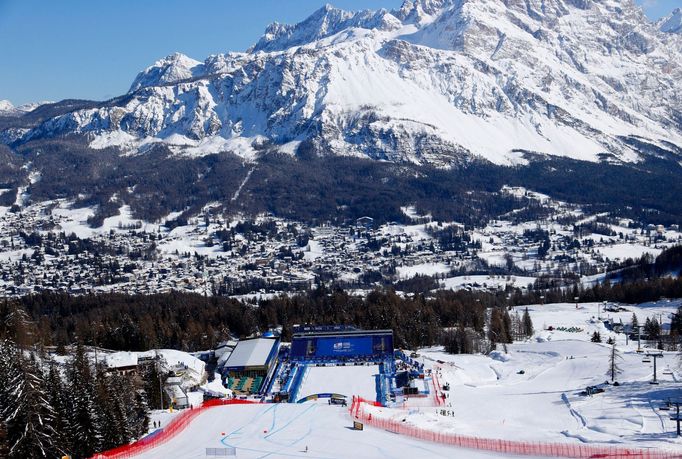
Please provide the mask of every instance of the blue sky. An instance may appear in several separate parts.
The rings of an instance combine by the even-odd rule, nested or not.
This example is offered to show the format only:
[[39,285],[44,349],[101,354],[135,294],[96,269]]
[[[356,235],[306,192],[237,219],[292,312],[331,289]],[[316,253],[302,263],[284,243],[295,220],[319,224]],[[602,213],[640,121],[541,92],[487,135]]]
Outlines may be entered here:
[[[246,0],[236,1],[194,0],[190,1],[170,0],[0,0],[0,99],[8,99],[16,105],[32,101],[74,98],[101,100],[125,93],[137,73],[161,57],[179,51],[199,60],[216,53],[244,50],[257,41],[267,24],[276,21],[286,23],[298,22],[326,3],[326,0]],[[335,6],[349,10],[399,7],[401,0],[328,0]],[[682,4],[682,0],[637,0],[652,18],[661,17]]]

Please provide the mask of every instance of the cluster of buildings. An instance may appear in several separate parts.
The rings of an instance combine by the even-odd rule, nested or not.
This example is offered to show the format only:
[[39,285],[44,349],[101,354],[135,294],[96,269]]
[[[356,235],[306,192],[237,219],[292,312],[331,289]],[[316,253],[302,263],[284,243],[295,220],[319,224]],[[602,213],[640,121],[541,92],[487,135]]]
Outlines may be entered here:
[[[369,288],[380,283],[406,280],[418,274],[433,277],[444,288],[502,288],[511,282],[461,281],[470,274],[520,276],[524,287],[535,278],[542,276],[593,276],[611,269],[616,262],[648,253],[656,256],[663,248],[682,242],[679,228],[658,226],[642,227],[608,214],[587,215],[577,206],[552,200],[536,193],[511,188],[506,191],[534,203],[534,213],[522,219],[519,212],[501,216],[482,228],[472,228],[451,222],[438,222],[406,212],[413,224],[392,223],[377,225],[367,216],[345,226],[322,225],[312,226],[273,217],[228,221],[209,212],[178,227],[144,223],[131,217],[129,209],[122,208],[119,216],[106,219],[102,228],[89,228],[85,213],[62,202],[37,204],[18,209],[0,208],[0,295],[17,296],[44,291],[83,294],[93,292],[152,293],[179,290],[211,295],[248,295],[301,290],[318,283],[336,283],[351,289]],[[598,234],[582,228],[607,228],[606,234]]]

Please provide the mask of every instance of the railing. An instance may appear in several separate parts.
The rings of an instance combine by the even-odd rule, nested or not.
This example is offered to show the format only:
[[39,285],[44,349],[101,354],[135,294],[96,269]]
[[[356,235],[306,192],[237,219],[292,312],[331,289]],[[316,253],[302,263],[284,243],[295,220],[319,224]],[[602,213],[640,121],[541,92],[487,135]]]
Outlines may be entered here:
[[626,447],[591,445],[576,443],[551,443],[507,440],[473,437],[438,431],[415,426],[374,414],[365,410],[366,405],[375,406],[374,402],[365,400],[360,397],[354,396],[350,409],[350,413],[353,418],[370,426],[386,430],[398,434],[433,442],[464,448],[527,456],[558,457],[587,459],[592,458],[623,459],[682,459],[682,451],[677,452],[658,449],[630,448]]
[[216,399],[204,402],[201,406],[191,409],[187,409],[183,411],[177,416],[165,427],[133,443],[121,446],[111,450],[96,454],[90,459],[125,459],[134,457],[144,452],[157,447],[176,436],[180,433],[198,416],[209,409],[219,406],[238,404],[249,404],[258,403],[253,401],[235,399],[223,400]]
[[307,365],[303,364],[298,366],[298,372],[294,376],[293,381],[289,389],[289,402],[294,403],[297,401],[298,393],[302,385],[306,375],[307,371]]

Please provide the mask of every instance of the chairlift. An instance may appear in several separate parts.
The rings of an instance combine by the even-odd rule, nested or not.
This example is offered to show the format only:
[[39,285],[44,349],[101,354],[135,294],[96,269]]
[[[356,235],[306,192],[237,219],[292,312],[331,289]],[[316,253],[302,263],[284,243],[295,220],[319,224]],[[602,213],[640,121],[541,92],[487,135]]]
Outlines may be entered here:
[[644,363],[651,363],[651,361],[650,357],[646,356],[642,359],[643,364]]
[[671,375],[673,374],[672,370],[668,367],[667,367],[663,369],[662,374],[665,375]]

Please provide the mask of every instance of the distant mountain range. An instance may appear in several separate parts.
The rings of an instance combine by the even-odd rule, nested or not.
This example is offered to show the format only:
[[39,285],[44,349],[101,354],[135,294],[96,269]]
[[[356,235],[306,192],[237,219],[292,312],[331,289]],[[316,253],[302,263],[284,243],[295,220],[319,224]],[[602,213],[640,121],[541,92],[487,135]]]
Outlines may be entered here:
[[[127,93],[105,102],[67,101],[41,106],[28,113],[0,104],[0,138],[8,147],[14,169],[27,171],[20,181],[6,179],[5,189],[24,186],[23,192],[35,198],[36,178],[47,176],[34,156],[37,148],[62,150],[64,142],[76,142],[80,149],[106,154],[111,164],[123,161],[198,160],[226,154],[234,157],[235,190],[248,171],[278,154],[298,163],[339,157],[378,161],[401,167],[422,167],[446,171],[468,167],[529,166],[537,160],[565,160],[650,170],[649,161],[667,161],[665,172],[679,174],[682,151],[682,45],[680,9],[653,24],[631,0],[407,0],[396,10],[348,12],[327,5],[296,25],[271,24],[261,39],[247,52],[214,55],[201,62],[180,54],[169,55],[138,74]],[[58,196],[83,194],[67,184]],[[122,185],[110,193],[123,200]],[[55,197],[45,189],[40,196]],[[227,192],[217,198],[225,204]],[[31,169],[34,180],[25,182]],[[131,178],[126,189],[136,188]],[[94,202],[103,205],[104,196]]]

